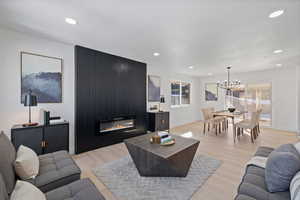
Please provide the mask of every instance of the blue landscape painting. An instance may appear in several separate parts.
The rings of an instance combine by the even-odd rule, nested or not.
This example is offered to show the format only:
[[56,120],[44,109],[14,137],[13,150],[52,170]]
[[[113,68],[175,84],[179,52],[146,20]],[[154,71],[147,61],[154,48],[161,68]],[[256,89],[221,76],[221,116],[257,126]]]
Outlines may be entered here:
[[216,84],[214,83],[206,83],[205,86],[205,100],[208,101],[217,101],[218,99],[218,89]]
[[148,78],[148,101],[151,102],[159,102],[160,100],[160,77],[156,76],[153,76],[149,75]]
[[22,53],[22,80],[21,82],[22,102],[24,101],[24,97],[28,92],[30,90],[36,95],[39,103],[62,103],[62,72],[61,68],[62,66],[61,59],[57,59],[46,57],[30,54]]

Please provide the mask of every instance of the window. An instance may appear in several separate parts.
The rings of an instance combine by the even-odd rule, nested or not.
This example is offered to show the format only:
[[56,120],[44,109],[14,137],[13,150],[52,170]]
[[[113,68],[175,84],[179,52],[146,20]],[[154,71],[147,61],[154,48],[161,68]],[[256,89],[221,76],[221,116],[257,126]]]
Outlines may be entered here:
[[189,83],[178,81],[175,81],[171,82],[171,106],[177,106],[186,105],[190,104],[190,92],[191,84]]
[[172,106],[176,105],[180,105],[180,82],[172,82],[171,85],[171,104]]

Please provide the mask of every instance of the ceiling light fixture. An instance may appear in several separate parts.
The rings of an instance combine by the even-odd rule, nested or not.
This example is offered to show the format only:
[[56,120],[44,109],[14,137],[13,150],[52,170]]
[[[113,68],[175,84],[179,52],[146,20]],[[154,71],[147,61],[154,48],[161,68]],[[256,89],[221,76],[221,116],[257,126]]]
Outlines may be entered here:
[[276,50],[274,50],[273,53],[275,54],[282,53],[284,51],[280,49]]
[[71,18],[65,18],[65,22],[72,25],[76,25],[77,23],[77,21],[75,19]]
[[189,69],[193,69],[195,67],[193,66],[189,66]]
[[157,52],[156,52],[152,54],[155,56],[159,56],[161,54]]
[[[231,66],[230,66],[226,68],[227,70],[227,80],[222,81],[218,81],[217,83],[217,87],[223,89],[225,89],[227,91],[232,91],[240,88],[241,86],[241,81],[239,80],[230,80],[230,74]],[[231,93],[232,92],[228,93],[231,94]]]
[[212,76],[213,74],[212,73],[208,73],[208,76]]
[[276,11],[275,11],[270,14],[269,13],[269,18],[274,18],[278,17],[284,13],[284,10],[278,10]]
[[278,63],[277,65],[276,63],[276,67],[282,67],[282,64]]

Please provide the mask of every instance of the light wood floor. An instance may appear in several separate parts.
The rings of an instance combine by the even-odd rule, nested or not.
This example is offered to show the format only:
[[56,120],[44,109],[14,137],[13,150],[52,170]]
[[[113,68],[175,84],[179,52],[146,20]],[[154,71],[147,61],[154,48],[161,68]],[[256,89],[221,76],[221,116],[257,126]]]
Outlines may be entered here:
[[[217,136],[213,133],[209,133],[208,135],[202,135],[203,125],[200,121],[195,123],[189,124],[172,129],[171,132],[179,135],[187,133],[192,135],[192,137],[200,140],[200,144],[197,153],[207,155],[223,161],[221,166],[193,196],[192,200],[198,200],[202,199],[209,200],[229,200],[233,199],[245,169],[245,164],[255,152],[258,147],[262,145],[265,146],[276,147],[285,143],[293,143],[299,141],[295,133],[286,132],[264,128],[256,141],[252,144],[248,135],[241,136],[240,140],[235,143],[233,142],[232,133],[232,128],[230,125],[228,133],[223,133]],[[120,158],[128,154],[128,152],[124,143],[122,143],[73,156],[82,170],[82,177],[89,177],[96,185],[107,200],[122,200],[117,198],[106,188],[107,187],[92,174],[92,169],[100,166],[106,163]]]

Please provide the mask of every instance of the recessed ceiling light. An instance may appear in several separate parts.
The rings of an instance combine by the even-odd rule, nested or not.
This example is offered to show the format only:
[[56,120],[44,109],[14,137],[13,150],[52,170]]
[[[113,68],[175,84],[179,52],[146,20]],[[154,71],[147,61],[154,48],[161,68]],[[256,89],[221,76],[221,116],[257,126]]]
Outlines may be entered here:
[[282,67],[282,64],[278,63],[277,65],[276,63],[276,67]]
[[278,54],[278,53],[282,53],[284,51],[280,49],[277,50],[274,50],[273,53]]
[[194,68],[194,66],[190,66],[187,68],[192,69]]
[[161,54],[157,52],[156,52],[152,54],[155,56],[159,56]]
[[65,18],[65,22],[69,24],[73,25],[77,24],[77,21],[75,19],[71,18]]
[[278,17],[284,13],[284,10],[279,10],[272,12],[269,16],[269,18],[274,18]]
[[208,76],[212,76],[213,74],[212,73],[208,73]]

